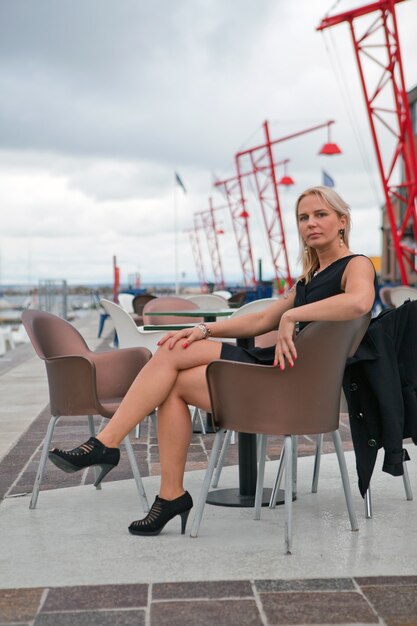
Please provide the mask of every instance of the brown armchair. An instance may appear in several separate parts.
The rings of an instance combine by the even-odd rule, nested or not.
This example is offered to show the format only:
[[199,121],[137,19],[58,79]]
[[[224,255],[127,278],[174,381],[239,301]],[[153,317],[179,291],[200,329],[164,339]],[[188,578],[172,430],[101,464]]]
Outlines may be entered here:
[[[30,504],[30,508],[35,508],[46,462],[56,422],[62,416],[87,416],[91,435],[95,435],[93,415],[100,415],[106,418],[112,417],[130,386],[141,369],[151,357],[151,353],[145,348],[132,348],[114,351],[97,353],[90,350],[80,333],[68,322],[54,315],[42,311],[30,310],[22,312],[22,321],[37,354],[45,363],[48,379],[51,417],[43,445],[42,453],[36,476]],[[141,501],[146,513],[149,509],[145,491],[128,435],[124,441]]]
[[[340,398],[343,374],[347,357],[360,342],[369,323],[369,315],[359,319],[341,322],[312,322],[295,338],[298,356],[295,368],[282,371],[274,367],[222,361],[215,361],[207,367],[207,379],[209,387],[214,425],[217,431],[208,467],[200,495],[190,536],[197,536],[217,456],[220,448],[223,431],[229,429],[247,433],[284,436],[285,461],[285,543],[286,553],[291,553],[292,537],[292,502],[294,461],[292,436],[302,434],[317,434],[331,432],[337,453],[352,531],[358,529],[343,452],[338,431]],[[257,488],[257,502],[263,485],[263,472],[260,466]]]

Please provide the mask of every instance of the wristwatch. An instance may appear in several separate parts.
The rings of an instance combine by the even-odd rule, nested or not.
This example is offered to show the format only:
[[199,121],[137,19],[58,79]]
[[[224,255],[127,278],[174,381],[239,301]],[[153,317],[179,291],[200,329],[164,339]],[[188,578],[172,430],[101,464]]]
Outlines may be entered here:
[[210,329],[208,328],[206,324],[202,323],[201,323],[196,326],[201,330],[201,331],[203,335],[203,339],[206,339],[211,333]]

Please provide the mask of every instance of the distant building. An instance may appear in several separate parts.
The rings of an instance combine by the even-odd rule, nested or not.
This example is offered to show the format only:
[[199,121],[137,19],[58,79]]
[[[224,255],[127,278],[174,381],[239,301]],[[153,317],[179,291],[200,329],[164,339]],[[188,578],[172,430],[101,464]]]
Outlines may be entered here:
[[[383,281],[387,281],[395,283],[401,282],[400,275],[396,259],[395,249],[391,244],[391,231],[385,205],[382,209],[383,216],[382,223],[382,250],[381,271],[380,276]],[[408,94],[408,99],[409,103],[415,143],[417,150],[417,85]],[[399,218],[403,215],[405,208],[403,204],[398,201],[393,204],[396,217]],[[406,265],[407,274],[410,285],[417,285],[417,276],[416,272],[410,271]],[[416,243],[412,229],[408,228],[403,235],[409,239],[411,246],[415,246]]]

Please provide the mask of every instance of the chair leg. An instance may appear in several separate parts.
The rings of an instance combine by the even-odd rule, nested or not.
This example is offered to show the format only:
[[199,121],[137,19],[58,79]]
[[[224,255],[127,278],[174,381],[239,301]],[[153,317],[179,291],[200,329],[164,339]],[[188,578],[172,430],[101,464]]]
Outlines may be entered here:
[[317,493],[319,476],[322,450],[323,440],[323,434],[318,434],[316,438],[316,447],[314,465],[312,484],[312,490],[311,488],[312,493]]
[[371,490],[371,486],[369,485],[364,497],[365,509],[365,515],[366,519],[371,519],[372,517],[372,507]]
[[332,432],[332,436],[338,460],[345,496],[352,531],[356,531],[359,530],[356,514],[354,509],[352,496],[345,458],[339,431],[337,430]]
[[149,506],[146,494],[134,453],[132,445],[130,441],[129,436],[126,436],[123,441],[126,449],[134,478],[143,509],[146,514],[149,510]]
[[291,554],[292,546],[292,505],[293,499],[292,495],[293,483],[293,461],[292,457],[293,453],[293,444],[290,436],[286,436],[284,440],[285,454],[285,530],[285,554]]
[[[88,415],[88,422],[90,434],[94,438],[96,434],[93,415]],[[97,466],[93,468],[94,473],[95,481],[97,480],[101,472],[100,467]],[[101,484],[100,482],[96,488],[97,490],[101,490]]]
[[292,448],[292,486],[293,496],[296,496],[297,492],[297,476],[298,454],[298,436],[296,435],[291,436]]
[[220,430],[216,434],[214,439],[213,446],[208,465],[204,478],[199,497],[194,518],[190,535],[193,537],[197,537],[206,501],[207,495],[209,490],[214,469],[224,431]]
[[269,506],[272,509],[276,507],[276,503],[281,483],[285,465],[284,466],[285,454],[285,446],[283,441],[283,443],[280,458],[277,475],[275,481],[271,495]]
[[223,467],[226,454],[228,450],[231,440],[232,435],[234,431],[227,430],[224,439],[220,454],[214,474],[214,475],[211,487],[215,488],[217,487]]
[[193,428],[198,417],[198,421],[200,422],[201,434],[205,435],[206,434],[206,430],[203,418],[201,412],[201,411],[198,407],[194,407],[194,408],[192,419]]
[[52,416],[49,421],[46,434],[44,439],[40,462],[39,463],[30,501],[29,508],[34,510],[36,507],[37,501],[42,480],[44,470],[48,456],[48,453],[52,439],[53,434],[56,423],[60,416]]
[[266,456],[267,439],[267,435],[261,434],[263,435],[259,435],[259,450],[258,457],[259,459],[258,468],[256,490],[255,496],[254,511],[254,520],[260,520],[263,495],[264,476]]
[[412,501],[413,499],[413,495],[409,477],[409,475],[406,462],[404,462],[403,465],[403,481],[405,490],[406,498],[407,501]]

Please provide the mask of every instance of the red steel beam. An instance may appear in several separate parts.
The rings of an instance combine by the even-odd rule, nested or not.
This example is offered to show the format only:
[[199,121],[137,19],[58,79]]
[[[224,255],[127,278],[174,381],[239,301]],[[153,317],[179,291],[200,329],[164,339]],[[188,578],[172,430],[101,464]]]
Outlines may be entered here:
[[[317,29],[321,30],[346,21],[349,25],[375,151],[384,194],[392,241],[395,252],[402,284],[409,285],[406,267],[417,274],[416,260],[417,256],[417,159],[408,100],[405,83],[395,11],[395,4],[404,0],[382,0],[367,5],[358,9],[325,18]],[[381,71],[380,79],[373,89],[367,84],[364,67],[364,61],[373,61]],[[372,36],[383,31],[387,61],[383,63],[374,56]],[[384,163],[381,146],[381,129],[389,130],[395,139],[391,152]],[[375,12],[379,12],[372,25],[364,30],[359,37],[354,26],[354,19]],[[379,98],[385,95],[390,89],[393,106],[379,105]],[[402,166],[403,180],[399,183],[395,181],[396,170]],[[403,237],[412,233],[414,238],[414,248]],[[406,208],[398,217],[395,212],[395,205],[399,203],[399,214],[402,206]]]

